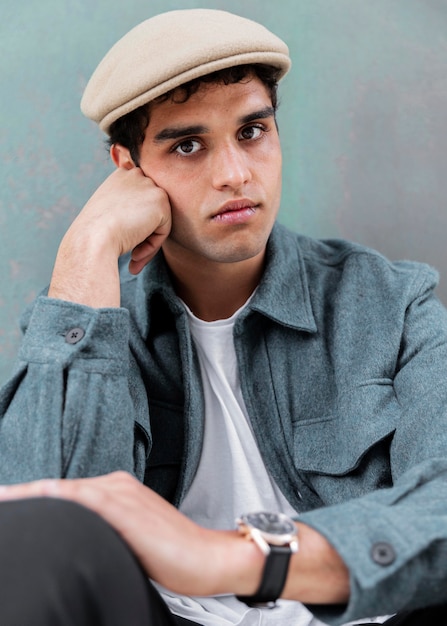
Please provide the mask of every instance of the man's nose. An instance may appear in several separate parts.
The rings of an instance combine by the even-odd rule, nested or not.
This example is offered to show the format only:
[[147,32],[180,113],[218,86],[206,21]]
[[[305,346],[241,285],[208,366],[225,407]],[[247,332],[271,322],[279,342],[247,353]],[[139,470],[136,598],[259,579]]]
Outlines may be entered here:
[[217,189],[221,189],[227,187],[235,189],[239,188],[251,180],[251,171],[249,165],[248,156],[242,148],[233,144],[226,144],[215,150],[213,155],[212,168],[213,186]]

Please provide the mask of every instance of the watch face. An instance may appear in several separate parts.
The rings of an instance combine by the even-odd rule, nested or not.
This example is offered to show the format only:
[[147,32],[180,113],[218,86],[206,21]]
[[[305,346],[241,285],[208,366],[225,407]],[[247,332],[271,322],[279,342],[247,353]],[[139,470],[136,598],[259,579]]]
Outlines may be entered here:
[[250,513],[243,516],[242,519],[247,525],[258,529],[263,533],[270,535],[285,535],[296,534],[296,527],[292,520],[284,514],[267,512],[258,512],[254,513]]

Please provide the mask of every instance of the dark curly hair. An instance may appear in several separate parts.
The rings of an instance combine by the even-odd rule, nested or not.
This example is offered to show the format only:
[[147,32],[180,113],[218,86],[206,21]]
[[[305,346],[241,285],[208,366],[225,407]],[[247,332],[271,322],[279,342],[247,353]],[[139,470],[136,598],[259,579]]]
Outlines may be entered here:
[[238,83],[256,76],[266,87],[269,92],[273,108],[276,112],[278,104],[277,91],[280,70],[271,66],[260,64],[246,64],[228,68],[211,73],[188,82],[166,93],[152,101],[117,119],[110,127],[110,134],[107,144],[108,148],[117,143],[127,148],[135,165],[139,165],[140,148],[145,138],[145,132],[150,120],[150,110],[152,103],[164,102],[170,99],[177,103],[184,103],[195,93],[203,83],[220,83],[225,85]]

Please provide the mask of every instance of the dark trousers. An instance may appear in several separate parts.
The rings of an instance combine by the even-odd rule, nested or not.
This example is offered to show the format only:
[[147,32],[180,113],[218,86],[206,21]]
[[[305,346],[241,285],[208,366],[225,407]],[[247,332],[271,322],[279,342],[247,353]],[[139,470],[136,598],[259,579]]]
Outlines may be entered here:
[[[154,587],[150,583],[135,557],[113,529],[94,513],[74,503],[50,498],[38,498],[28,500],[0,503],[0,626],[195,626],[193,622],[173,616]],[[397,616],[387,622],[387,626],[447,626],[447,609],[443,607],[426,609],[405,615]]]
[[55,499],[38,498],[29,500],[0,503],[0,626],[174,626],[194,623],[173,616],[154,587],[150,584],[136,559],[114,530],[94,513],[74,503]]

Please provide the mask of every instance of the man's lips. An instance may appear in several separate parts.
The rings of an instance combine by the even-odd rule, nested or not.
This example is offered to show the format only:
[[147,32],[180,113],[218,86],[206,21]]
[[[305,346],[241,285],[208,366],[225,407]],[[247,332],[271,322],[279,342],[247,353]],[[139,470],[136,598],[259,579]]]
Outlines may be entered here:
[[254,213],[255,207],[259,206],[251,200],[247,199],[239,199],[241,200],[228,201],[213,215],[213,219],[223,219],[225,215],[240,212],[247,212],[250,214]]

